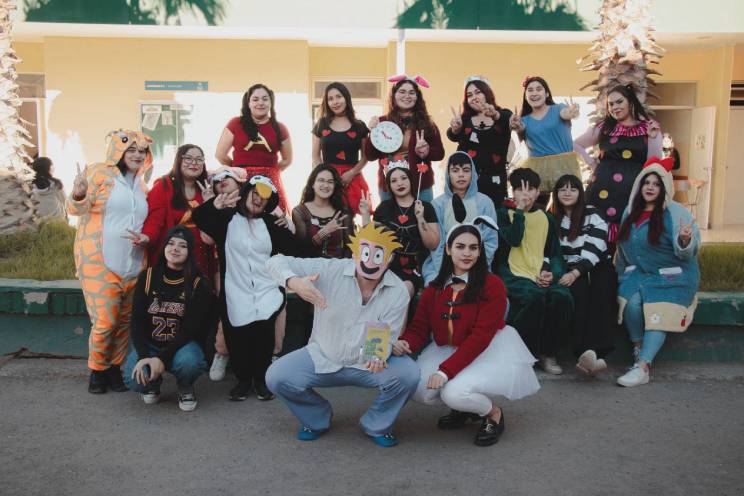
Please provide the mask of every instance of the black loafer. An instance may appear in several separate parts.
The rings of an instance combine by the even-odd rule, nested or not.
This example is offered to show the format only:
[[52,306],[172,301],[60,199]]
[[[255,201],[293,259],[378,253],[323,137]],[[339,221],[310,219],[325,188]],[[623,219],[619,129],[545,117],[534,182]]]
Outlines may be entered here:
[[103,394],[107,392],[108,386],[108,381],[104,371],[98,371],[92,370],[90,376],[88,388],[88,392],[92,394]]
[[120,368],[117,364],[104,371],[106,378],[108,382],[108,386],[111,391],[118,392],[124,392],[129,391],[123,380]]
[[497,423],[489,416],[483,418],[481,425],[475,437],[474,444],[478,446],[489,446],[497,443],[501,435],[504,431],[505,421],[503,410],[502,411],[499,423]]
[[462,427],[469,421],[479,421],[481,418],[478,414],[458,411],[453,409],[450,413],[439,418],[437,423],[438,429],[447,430],[456,429]]
[[252,382],[239,382],[236,386],[231,389],[230,393],[230,401],[243,401],[247,399],[253,392],[253,387]]

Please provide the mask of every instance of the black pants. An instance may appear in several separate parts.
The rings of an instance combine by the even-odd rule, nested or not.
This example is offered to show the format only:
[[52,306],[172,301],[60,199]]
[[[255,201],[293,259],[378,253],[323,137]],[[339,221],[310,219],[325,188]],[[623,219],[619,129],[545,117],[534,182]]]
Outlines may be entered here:
[[229,319],[223,319],[223,330],[226,343],[229,352],[231,368],[240,382],[248,382],[252,380],[256,383],[265,383],[265,374],[271,362],[275,339],[275,322],[278,311],[268,319],[256,321],[243,326],[234,327],[229,323]]
[[617,324],[617,281],[614,269],[609,261],[603,261],[598,264],[588,273],[577,279],[570,288],[574,303],[574,314],[571,329],[571,346],[577,357],[585,351],[590,349],[594,350],[599,358],[603,358],[614,349],[614,334]]

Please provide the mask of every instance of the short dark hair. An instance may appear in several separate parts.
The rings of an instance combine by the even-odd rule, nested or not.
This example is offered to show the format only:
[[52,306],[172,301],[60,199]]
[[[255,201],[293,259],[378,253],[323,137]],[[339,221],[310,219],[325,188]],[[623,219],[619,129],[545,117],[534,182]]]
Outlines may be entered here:
[[516,168],[509,176],[508,180],[513,189],[521,188],[522,181],[525,181],[528,185],[537,189],[539,188],[541,181],[540,176],[533,170],[529,168]]

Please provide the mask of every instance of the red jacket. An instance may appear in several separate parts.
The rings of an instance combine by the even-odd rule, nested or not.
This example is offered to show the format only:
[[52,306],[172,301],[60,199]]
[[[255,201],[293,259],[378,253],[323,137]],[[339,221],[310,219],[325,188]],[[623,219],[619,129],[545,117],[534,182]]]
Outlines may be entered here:
[[[451,284],[444,289],[429,286],[424,290],[419,301],[415,316],[399,339],[407,341],[412,351],[417,352],[426,344],[430,331],[436,344],[440,346],[451,345],[458,348],[449,358],[440,364],[439,369],[452,379],[488,347],[496,332],[505,326],[504,319],[507,303],[506,289],[501,279],[497,276],[489,274],[478,302],[467,303],[463,302],[464,290],[457,293],[453,303],[453,292]],[[448,322],[452,322],[452,332],[450,333]]]
[[[416,130],[412,128],[408,146],[409,167],[413,177],[412,192],[418,191],[419,176],[423,176],[421,179],[421,191],[432,187],[434,182],[434,174],[431,165],[431,161],[438,161],[443,159],[445,154],[444,149],[438,128],[432,121],[432,136],[424,137],[429,145],[429,155],[422,160],[415,152],[416,142]],[[382,159],[378,167],[378,187],[384,191],[388,191],[385,182],[384,166],[387,159],[387,154],[379,151],[372,144],[370,139],[365,141],[364,149],[365,157],[370,161]],[[428,170],[422,175],[418,172],[416,166],[420,163],[424,163],[428,166]],[[380,122],[389,120],[387,116],[379,116]]]
[[[197,266],[206,278],[211,281],[217,269],[214,247],[206,244],[201,239],[200,232],[191,219],[191,209],[182,210],[176,209],[172,206],[172,200],[174,189],[172,181],[167,175],[156,180],[147,196],[148,208],[148,214],[143,226],[142,233],[148,236],[150,240],[147,247],[148,262],[151,266],[155,264],[162,250],[166,235],[171,228],[182,223],[191,229],[195,239],[195,259]],[[204,203],[200,190],[197,188],[194,201],[198,204]]]

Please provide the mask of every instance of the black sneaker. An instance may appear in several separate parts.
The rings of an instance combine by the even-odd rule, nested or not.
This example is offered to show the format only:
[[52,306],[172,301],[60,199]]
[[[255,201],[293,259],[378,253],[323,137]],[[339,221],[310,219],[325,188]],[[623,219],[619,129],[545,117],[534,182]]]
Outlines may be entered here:
[[478,446],[489,446],[498,442],[500,435],[504,432],[505,422],[504,414],[502,409],[500,422],[497,423],[489,416],[484,417],[480,427],[475,437],[474,444]]
[[106,378],[108,382],[109,389],[115,392],[125,392],[129,390],[123,381],[121,371],[119,365],[114,365],[107,369],[104,373],[106,374]]
[[253,391],[253,387],[252,382],[239,382],[236,386],[231,389],[230,394],[230,401],[244,401],[250,396]]
[[257,381],[255,384],[256,394],[257,398],[261,401],[267,401],[274,400],[275,396],[267,387],[265,383],[261,381]]
[[107,392],[108,382],[105,371],[98,371],[92,370],[90,376],[88,390],[89,393],[94,394],[102,394]]
[[481,419],[480,415],[473,413],[463,412],[452,409],[449,414],[446,415],[439,418],[437,425],[439,429],[448,430],[459,428],[465,425],[469,421],[477,421]]

